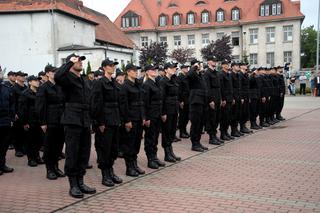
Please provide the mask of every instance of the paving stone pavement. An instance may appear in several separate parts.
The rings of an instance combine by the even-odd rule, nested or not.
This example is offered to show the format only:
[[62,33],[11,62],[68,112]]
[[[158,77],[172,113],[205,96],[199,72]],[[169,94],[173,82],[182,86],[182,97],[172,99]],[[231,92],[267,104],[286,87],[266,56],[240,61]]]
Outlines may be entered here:
[[[15,168],[15,173],[0,176],[0,212],[131,212],[295,212],[320,212],[320,133],[319,129],[320,119],[320,99],[308,97],[288,97],[285,106],[284,115],[290,119],[270,128],[259,131],[223,146],[211,146],[208,152],[201,154],[196,154],[190,151],[190,141],[184,141],[174,144],[174,148],[184,160],[176,164],[171,164],[161,170],[156,171],[147,169],[147,174],[138,178],[128,178],[123,175],[125,171],[123,159],[116,160],[115,171],[125,179],[125,183],[117,187],[107,188],[101,185],[101,177],[95,163],[96,156],[93,148],[91,159],[94,169],[88,171],[86,178],[87,182],[97,188],[98,194],[79,201],[69,197],[67,179],[60,179],[56,181],[48,181],[45,177],[45,168],[42,166],[35,168],[26,167],[26,158],[15,158],[13,152],[9,151],[7,160],[9,165]],[[146,158],[142,147],[139,159],[140,164],[146,169]],[[159,157],[163,157],[162,149],[160,148]],[[208,139],[204,136],[205,145]]]

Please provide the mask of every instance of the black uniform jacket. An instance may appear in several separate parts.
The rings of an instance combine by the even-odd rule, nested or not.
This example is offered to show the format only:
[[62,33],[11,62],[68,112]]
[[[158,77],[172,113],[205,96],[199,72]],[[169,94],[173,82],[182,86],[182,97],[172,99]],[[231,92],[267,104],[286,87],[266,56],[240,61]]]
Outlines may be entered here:
[[158,82],[154,81],[151,79],[147,79],[143,84],[144,97],[144,101],[145,113],[146,120],[152,120],[159,119],[162,114],[162,95],[160,86]]
[[207,89],[208,101],[209,103],[213,101],[216,104],[220,104],[221,100],[221,87],[220,76],[218,72],[218,71],[208,68],[205,73],[204,76],[204,78],[206,82]]
[[55,82],[62,87],[62,90],[64,94],[65,100],[65,109],[62,116],[61,122],[65,125],[74,125],[84,127],[90,127],[91,122],[90,117],[90,89],[84,76],[79,77],[70,71],[70,69],[73,65],[73,62],[68,62],[59,68],[55,74]]
[[221,89],[221,96],[222,101],[232,102],[234,100],[233,93],[233,89],[232,78],[230,74],[223,71],[220,75]]
[[206,84],[202,74],[201,73],[197,73],[193,68],[191,68],[187,76],[189,83],[190,92],[189,101],[190,104],[199,104],[204,105],[207,103],[206,94]]
[[165,76],[161,78],[161,79],[159,82],[162,94],[162,100],[163,104],[162,115],[173,114],[179,113],[178,112],[179,104],[178,99],[179,91],[179,86],[177,80],[176,82],[176,77],[175,75],[171,77],[171,79]]

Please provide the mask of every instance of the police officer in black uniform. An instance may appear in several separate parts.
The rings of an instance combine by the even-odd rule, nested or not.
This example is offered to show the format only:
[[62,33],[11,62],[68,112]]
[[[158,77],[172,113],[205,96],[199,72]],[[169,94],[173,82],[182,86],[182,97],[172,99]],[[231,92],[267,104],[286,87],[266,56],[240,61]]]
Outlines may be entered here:
[[231,121],[231,115],[230,117],[231,112],[231,108],[235,103],[235,101],[233,95],[233,91],[232,78],[229,72],[229,62],[225,60],[221,63],[222,69],[222,73],[220,74],[221,90],[221,97],[222,101],[221,108],[221,118],[220,122],[221,140],[228,141],[229,141],[235,138],[228,133],[228,129],[230,125]]
[[4,173],[9,173],[13,172],[13,168],[8,167],[6,164],[6,155],[10,141],[10,130],[13,124],[14,119],[15,115],[14,108],[14,100],[12,91],[10,87],[2,82],[4,73],[3,73],[0,68],[0,133],[1,137],[0,142],[0,176]]
[[59,157],[62,151],[64,143],[64,131],[63,127],[61,123],[61,118],[64,108],[64,99],[61,87],[55,84],[54,77],[56,68],[49,65],[45,66],[45,72],[48,78],[48,80],[39,87],[37,94],[36,105],[41,127],[41,128],[45,135],[44,152],[44,158],[46,166],[47,172],[47,179],[51,180],[55,180],[59,177],[65,177],[64,173],[60,170],[58,165]]
[[15,156],[18,157],[23,157],[26,151],[26,145],[24,142],[25,139],[23,126],[21,122],[21,120],[18,115],[19,99],[22,94],[23,91],[27,89],[27,87],[25,84],[25,80],[26,76],[29,76],[27,74],[20,71],[16,73],[16,83],[13,88],[13,93],[15,105],[15,111],[16,115],[15,116],[15,120],[13,128],[14,136],[13,141],[14,139]]
[[266,72],[264,67],[260,67],[257,71],[258,71],[258,75],[257,80],[258,88],[260,92],[259,103],[258,101],[259,107],[258,105],[259,111],[259,117],[260,123],[259,123],[261,127],[269,127],[270,125],[266,122],[267,110],[267,101],[269,97],[268,84],[267,86],[266,76],[265,72]]
[[250,117],[250,128],[256,130],[261,129],[262,127],[258,125],[256,121],[258,114],[259,110],[258,105],[260,94],[257,77],[258,76],[257,71],[255,68],[253,68],[249,77],[249,97],[250,101],[249,105]]
[[30,76],[27,80],[29,85],[28,89],[23,92],[19,99],[19,117],[24,128],[27,142],[26,143],[27,147],[28,165],[31,167],[35,167],[39,164],[44,164],[44,162],[40,156],[39,152],[40,148],[43,143],[42,131],[40,125],[39,119],[36,108],[36,95],[40,82],[40,77]]
[[83,198],[83,193],[88,194],[92,194],[97,193],[95,189],[91,188],[84,184],[84,177],[89,159],[91,148],[90,116],[89,105],[90,90],[85,78],[80,74],[83,68],[82,62],[86,58],[83,56],[79,56],[72,54],[66,58],[66,64],[63,65],[57,70],[54,78],[56,83],[62,87],[65,99],[65,109],[63,113],[61,121],[64,126],[65,134],[66,152],[65,173],[68,177],[70,186],[69,194],[75,198]]
[[272,68],[267,68],[266,71],[265,80],[268,93],[268,97],[266,103],[266,122],[270,125],[274,125],[275,123],[270,119],[272,114],[272,107],[274,92],[274,87],[272,77],[270,73],[271,69]]
[[159,82],[161,88],[163,101],[162,99],[163,106],[162,111],[162,147],[164,148],[165,156],[164,160],[168,162],[174,162],[182,160],[180,157],[176,156],[173,150],[172,143],[175,138],[176,131],[179,106],[178,98],[179,92],[179,85],[176,78],[176,72],[177,64],[170,62],[164,65],[165,74]]
[[91,101],[91,106],[93,118],[96,120],[98,128],[95,135],[95,146],[97,154],[98,162],[98,167],[101,171],[102,175],[102,184],[109,187],[122,183],[122,179],[115,175],[113,168],[114,162],[117,158],[118,152],[119,128],[121,123],[120,116],[119,95],[119,91],[116,84],[116,80],[111,77],[115,71],[115,67],[119,62],[114,62],[108,59],[107,59],[102,62],[101,66],[104,71],[104,76],[93,84],[93,87]]
[[206,130],[209,135],[209,144],[215,145],[219,145],[225,142],[217,138],[216,133],[217,135],[217,128],[219,124],[220,120],[221,112],[221,93],[220,76],[216,68],[217,58],[216,60],[215,56],[210,56],[212,57],[207,58],[208,66],[204,74],[204,78],[206,82],[208,96],[207,100],[208,108],[208,112],[206,122]]
[[159,135],[161,126],[162,104],[162,96],[161,89],[158,82],[156,80],[157,75],[158,77],[157,71],[157,67],[151,65],[147,65],[144,69],[146,73],[145,79],[143,84],[144,98],[144,103],[146,120],[145,125],[145,137],[144,135],[145,143],[145,150],[148,160],[148,167],[152,169],[157,169],[160,167],[164,167],[165,163],[159,160],[157,156],[157,148]]
[[240,66],[239,78],[240,82],[240,99],[241,103],[240,112],[240,132],[246,134],[248,134],[252,132],[252,131],[247,128],[246,125],[246,124],[249,119],[249,86],[250,88],[249,76],[247,72],[247,64],[245,63],[241,63]]
[[239,137],[243,135],[238,129],[238,126],[240,122],[240,118],[241,104],[240,90],[241,82],[239,77],[240,73],[240,64],[235,62],[234,62],[232,63],[231,64],[231,74],[233,89],[233,95],[235,102],[235,103],[231,108],[231,136],[234,137]]
[[189,100],[190,110],[189,115],[191,123],[190,139],[191,139],[192,146],[191,151],[203,152],[209,149],[201,144],[201,136],[204,124],[204,118],[205,108],[207,103],[206,94],[206,84],[200,69],[200,62],[195,59],[191,61],[191,67],[189,72],[187,76],[189,84],[190,92]]
[[121,140],[125,162],[126,162],[126,175],[135,177],[146,173],[138,166],[137,159],[140,150],[141,142],[143,131],[143,127],[145,120],[144,106],[143,101],[143,97],[142,82],[138,78],[138,70],[141,67],[137,67],[132,64],[128,64],[126,67],[127,78],[121,88],[120,93],[120,110],[123,121],[123,125],[121,129],[121,134],[123,137]]
[[187,126],[189,119],[189,95],[190,91],[188,82],[187,75],[189,71],[189,66],[187,65],[183,65],[180,67],[181,71],[178,77],[179,89],[179,97],[178,95],[179,103],[179,114],[178,127],[180,134],[180,138],[189,138],[190,136],[188,132],[187,131]]
[[284,101],[286,92],[285,78],[283,74],[283,67],[279,66],[277,68],[278,77],[279,91],[280,95],[278,103],[277,102],[276,118],[281,121],[285,120],[286,119],[282,117],[281,113],[284,105]]
[[272,100],[271,107],[270,116],[270,120],[275,123],[277,123],[281,121],[276,118],[277,107],[280,100],[280,87],[279,83],[278,74],[276,69],[278,68],[274,67],[271,70],[270,75],[272,80],[273,86],[273,95],[271,99]]

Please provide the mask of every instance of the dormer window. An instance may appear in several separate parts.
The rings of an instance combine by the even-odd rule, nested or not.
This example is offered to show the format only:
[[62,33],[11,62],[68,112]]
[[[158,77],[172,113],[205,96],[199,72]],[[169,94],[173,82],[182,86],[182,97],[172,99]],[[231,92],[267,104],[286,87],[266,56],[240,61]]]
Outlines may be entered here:
[[224,20],[224,10],[220,9],[219,9],[216,14],[216,21],[219,22],[223,22]]
[[282,12],[282,5],[283,4],[279,3],[277,5],[277,15],[280,15]]
[[240,18],[240,10],[238,8],[234,8],[233,10],[232,8],[232,17],[231,17],[233,21],[238,21]]
[[194,24],[195,22],[195,14],[193,12],[189,12],[187,15],[187,24]]
[[209,23],[210,21],[209,12],[207,11],[203,11],[201,14],[201,23]]
[[177,13],[176,12],[173,16],[173,25],[175,25],[176,26],[181,24],[181,15]]
[[162,27],[167,25],[167,16],[163,14],[159,16],[159,26],[161,26]]
[[140,26],[139,23],[139,16],[135,13],[131,11],[127,12],[122,18],[122,27],[125,28],[132,27],[136,27]]
[[196,5],[205,5],[207,3],[205,2],[200,0],[200,1],[197,2]]
[[273,16],[277,15],[281,15],[282,11],[282,4],[280,0],[266,0],[265,2],[260,5],[260,16],[268,16],[272,15]]

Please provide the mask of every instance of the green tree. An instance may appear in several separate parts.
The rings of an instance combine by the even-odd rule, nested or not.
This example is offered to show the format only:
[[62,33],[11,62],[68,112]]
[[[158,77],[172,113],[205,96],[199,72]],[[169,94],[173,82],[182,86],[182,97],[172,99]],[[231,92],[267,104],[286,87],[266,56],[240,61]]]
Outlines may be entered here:
[[165,62],[167,58],[167,53],[168,49],[167,48],[167,44],[154,42],[148,46],[141,49],[141,53],[139,58],[140,62],[140,65],[143,67],[147,65],[152,63],[158,66],[165,63]]
[[301,60],[301,65],[303,68],[307,68],[314,67],[316,64],[316,53],[317,47],[316,43],[317,35],[317,31],[315,30],[313,25],[302,29],[301,34],[301,49],[302,53]]
[[226,60],[230,61],[232,58],[232,48],[233,48],[230,43],[230,36],[228,36],[224,35],[222,38],[215,41],[213,41],[209,44],[201,49],[201,53],[203,58],[206,59],[212,55],[216,57],[219,61]]
[[175,59],[178,63],[183,64],[184,64],[188,61],[190,60],[194,53],[194,50],[189,48],[179,48],[174,50],[173,50],[170,56],[171,58]]
[[90,73],[92,70],[91,65],[89,60],[88,62],[85,75],[87,76],[89,72]]

